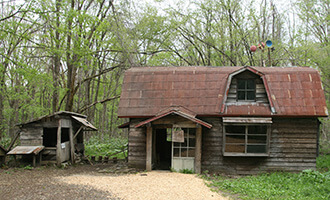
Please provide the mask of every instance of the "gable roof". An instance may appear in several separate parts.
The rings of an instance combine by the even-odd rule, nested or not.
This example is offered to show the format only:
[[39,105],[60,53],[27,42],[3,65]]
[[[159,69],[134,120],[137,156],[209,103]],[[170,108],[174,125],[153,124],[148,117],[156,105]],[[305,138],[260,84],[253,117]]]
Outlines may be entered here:
[[180,107],[171,107],[167,109],[166,109],[160,113],[156,115],[156,116],[141,122],[135,126],[136,128],[140,127],[149,123],[170,115],[174,114],[180,116],[197,124],[201,125],[210,129],[212,126],[212,125],[195,117],[197,115],[190,113],[192,112],[185,112],[188,111],[184,108]]
[[[172,106],[182,106],[194,112],[199,116],[308,116],[319,117],[328,115],[324,94],[319,73],[315,69],[304,67],[138,67],[127,70],[124,78],[118,112],[118,117],[148,117],[155,116],[162,110]],[[254,103],[245,104],[229,105],[225,105],[226,90],[230,81],[230,76],[245,70],[248,70],[258,75],[263,79],[270,105]]]

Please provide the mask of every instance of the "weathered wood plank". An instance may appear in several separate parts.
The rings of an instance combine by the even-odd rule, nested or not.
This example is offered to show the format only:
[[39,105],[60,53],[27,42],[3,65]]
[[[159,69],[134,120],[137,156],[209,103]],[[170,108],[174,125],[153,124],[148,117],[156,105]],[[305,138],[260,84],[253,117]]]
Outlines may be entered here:
[[153,127],[149,126],[147,127],[146,146],[146,169],[147,171],[151,171],[152,169],[152,128]]
[[202,127],[198,127],[196,131],[196,135],[195,152],[195,173],[200,174],[201,172],[201,163],[202,147]]

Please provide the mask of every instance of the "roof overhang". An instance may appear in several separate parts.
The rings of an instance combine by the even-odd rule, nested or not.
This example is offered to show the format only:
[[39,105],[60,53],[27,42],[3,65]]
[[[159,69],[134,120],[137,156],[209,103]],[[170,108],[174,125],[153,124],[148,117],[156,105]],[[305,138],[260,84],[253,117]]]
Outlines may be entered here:
[[138,128],[154,121],[173,114],[180,116],[197,124],[201,125],[210,129],[211,127],[212,129],[212,125],[195,117],[195,115],[193,115],[190,113],[185,112],[178,108],[174,108],[170,110],[168,110],[166,111],[146,120],[141,122],[134,127],[137,128]]
[[89,122],[84,118],[79,117],[75,116],[70,116],[80,124],[86,128],[93,131],[97,131],[97,128],[95,127]]
[[130,122],[125,122],[127,123],[124,123],[118,126],[118,128],[129,128]]

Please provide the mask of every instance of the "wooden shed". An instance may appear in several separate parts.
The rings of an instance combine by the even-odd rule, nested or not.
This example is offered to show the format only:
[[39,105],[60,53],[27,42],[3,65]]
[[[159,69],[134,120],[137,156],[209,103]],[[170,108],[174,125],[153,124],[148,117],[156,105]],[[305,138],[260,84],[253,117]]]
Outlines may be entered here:
[[294,172],[316,167],[316,160],[318,149],[318,135],[320,123],[317,117],[326,117],[328,113],[319,73],[314,69],[306,67],[136,67],[126,71],[123,83],[121,97],[119,105],[118,116],[122,118],[129,118],[129,123],[122,127],[129,128],[128,161],[130,165],[148,170],[157,169],[168,169],[172,168],[176,170],[191,169],[198,173],[205,171],[232,174],[255,174],[260,172],[277,171],[290,171]]
[[9,152],[8,154],[15,155],[21,155],[32,154],[39,157],[42,164],[55,163],[59,165],[63,162],[70,161],[74,163],[77,157],[84,155],[84,131],[96,131],[97,129],[90,123],[86,120],[87,116],[71,112],[62,111],[50,115],[44,116],[26,123],[19,124],[20,134],[20,145]]

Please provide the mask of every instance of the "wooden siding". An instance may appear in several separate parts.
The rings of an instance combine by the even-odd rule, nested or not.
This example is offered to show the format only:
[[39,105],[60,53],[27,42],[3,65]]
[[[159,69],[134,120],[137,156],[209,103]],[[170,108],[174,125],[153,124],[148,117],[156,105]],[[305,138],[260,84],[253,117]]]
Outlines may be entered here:
[[135,128],[135,125],[144,120],[142,119],[130,119],[130,124],[128,138],[128,165],[131,167],[139,168],[144,169],[146,168],[146,129],[145,127]]
[[43,137],[42,139],[43,131],[43,127],[42,127],[39,125],[31,125],[31,126],[24,128],[21,129],[20,137],[21,145],[22,146],[39,146],[43,145]]
[[222,141],[223,143],[222,123],[219,118],[203,118],[203,120],[213,125],[213,129],[203,129],[202,164],[202,171],[207,170],[211,172],[231,174],[255,174],[263,172],[278,171],[284,171],[297,172],[306,169],[315,169],[316,165],[317,139],[318,124],[317,119],[274,118],[271,127],[269,155],[268,157],[222,157]]

